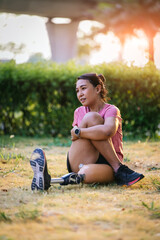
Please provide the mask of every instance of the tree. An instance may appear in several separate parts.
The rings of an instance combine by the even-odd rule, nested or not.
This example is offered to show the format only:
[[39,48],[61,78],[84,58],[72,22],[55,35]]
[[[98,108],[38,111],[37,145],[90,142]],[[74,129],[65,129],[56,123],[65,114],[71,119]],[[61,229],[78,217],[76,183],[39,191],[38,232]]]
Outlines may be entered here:
[[25,48],[25,44],[15,45],[17,44],[13,42],[9,42],[9,43],[2,45],[0,45],[0,51],[8,51],[13,53],[13,57],[14,59],[16,55],[22,52],[23,52],[23,51]]
[[99,29],[99,27],[94,27],[92,26],[90,30],[91,33],[89,34],[85,33],[82,31],[79,32],[80,37],[78,39],[78,54],[77,54],[79,58],[83,58],[83,57],[87,58],[87,56],[89,56],[92,50],[99,50],[100,48],[100,44],[96,43],[94,39],[94,33],[92,36],[92,33],[97,32]]
[[148,39],[149,47],[149,60],[154,61],[154,45],[153,41],[156,34],[160,28],[160,19],[159,15],[160,11],[160,0],[131,0],[129,1],[123,0],[117,2],[109,1],[107,3],[99,4],[98,9],[91,13],[95,16],[99,18],[100,22],[104,23],[104,28],[94,33],[95,35],[99,32],[107,33],[108,31],[112,31],[118,36],[123,46],[125,39],[127,35],[136,35],[135,29],[142,29],[145,33]]
[[31,55],[30,56],[28,60],[28,62],[36,63],[37,62],[41,62],[39,61],[43,62],[41,61],[46,61],[44,58],[42,53],[38,52],[36,53],[35,53]]

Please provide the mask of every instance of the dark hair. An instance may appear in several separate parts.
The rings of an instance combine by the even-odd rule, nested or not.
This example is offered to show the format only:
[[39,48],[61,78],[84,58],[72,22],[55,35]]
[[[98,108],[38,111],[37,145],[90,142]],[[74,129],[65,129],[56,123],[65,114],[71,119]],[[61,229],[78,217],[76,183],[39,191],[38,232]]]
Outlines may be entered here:
[[106,101],[106,96],[108,92],[105,86],[106,79],[105,78],[102,74],[99,74],[99,75],[96,73],[87,73],[85,74],[84,74],[78,77],[77,80],[77,81],[81,79],[87,80],[95,87],[100,84],[101,86],[101,90],[100,95],[103,100]]

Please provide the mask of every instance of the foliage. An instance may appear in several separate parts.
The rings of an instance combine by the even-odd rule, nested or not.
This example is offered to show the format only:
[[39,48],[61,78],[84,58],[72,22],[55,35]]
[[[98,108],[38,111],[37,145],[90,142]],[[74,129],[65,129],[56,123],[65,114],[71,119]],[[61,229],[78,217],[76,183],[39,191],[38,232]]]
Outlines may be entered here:
[[34,63],[38,62],[42,61],[40,62],[45,61],[46,61],[45,58],[44,58],[42,53],[40,52],[36,52],[38,53],[34,53],[31,55],[30,56],[28,60],[28,62]]
[[0,51],[7,51],[12,52],[14,57],[18,54],[21,53],[22,53],[26,46],[25,45],[25,44],[16,45],[14,42],[9,42],[9,43],[1,45],[0,46]]
[[154,218],[159,219],[160,217],[160,208],[156,208],[154,204],[154,201],[151,202],[150,206],[144,202],[142,200],[142,205],[146,208],[151,212],[151,218]]
[[10,217],[3,212],[0,211],[0,222],[3,222],[1,221],[6,222],[11,222],[12,221]]
[[[160,180],[156,179],[153,179],[152,182],[153,186],[154,185],[158,192],[160,192]],[[158,170],[159,170],[159,169],[158,168]]]
[[117,1],[110,1],[110,3],[99,3],[98,8],[92,10],[93,17],[98,18],[100,22],[104,23],[104,27],[99,30],[94,32],[94,34],[100,33],[105,33],[109,31],[113,31],[119,38],[122,44],[123,45],[127,36],[132,35],[137,35],[135,29],[142,29],[146,35],[148,39],[149,47],[149,59],[154,62],[154,44],[153,40],[157,32],[159,31],[160,23],[159,13],[160,9],[160,4],[159,0],[151,0],[147,1],[143,0],[132,0],[130,1],[122,0],[117,3]]
[[93,33],[98,31],[102,26],[104,25],[100,24],[96,27],[91,26],[93,27],[91,27],[90,33],[86,33],[82,31],[79,31],[78,44],[78,57],[81,58],[84,56],[89,56],[91,54],[92,50],[99,50],[100,48],[100,44],[96,42],[94,38],[94,34]]
[[0,92],[1,96],[0,101],[0,134],[10,134],[34,136],[36,135],[69,136],[73,118],[73,114],[76,107],[80,106],[76,97],[75,88],[75,81],[78,76],[86,72],[96,72],[104,74],[107,80],[107,86],[109,90],[110,103],[116,105],[121,111],[123,122],[123,129],[127,134],[131,133],[137,136],[137,134],[152,136],[159,130],[160,116],[160,73],[153,64],[147,64],[144,68],[132,67],[116,63],[93,66],[85,65],[86,66],[77,65],[73,62],[69,62],[61,65],[49,62],[37,63],[28,63],[16,65],[14,61],[6,63],[0,63]]

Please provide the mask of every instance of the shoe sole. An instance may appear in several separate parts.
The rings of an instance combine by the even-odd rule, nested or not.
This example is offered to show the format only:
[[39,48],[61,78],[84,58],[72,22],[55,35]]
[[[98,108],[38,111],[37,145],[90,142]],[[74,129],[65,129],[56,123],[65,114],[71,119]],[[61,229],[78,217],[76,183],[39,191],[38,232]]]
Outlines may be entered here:
[[126,184],[128,186],[130,186],[136,183],[145,177],[143,176],[145,175],[141,175],[141,176],[134,180]]
[[45,160],[45,155],[42,149],[38,148],[34,150],[31,157],[30,164],[33,170],[34,175],[33,178],[31,185],[31,190],[33,190],[34,191],[35,189],[40,190],[44,190],[44,176]]

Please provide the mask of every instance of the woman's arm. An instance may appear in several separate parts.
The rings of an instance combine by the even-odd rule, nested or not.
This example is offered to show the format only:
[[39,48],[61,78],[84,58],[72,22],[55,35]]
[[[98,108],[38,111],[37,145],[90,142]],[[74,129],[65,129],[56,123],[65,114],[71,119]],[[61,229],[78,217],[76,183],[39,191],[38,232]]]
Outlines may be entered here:
[[[104,124],[100,125],[98,125],[86,128],[80,128],[80,138],[83,138],[93,140],[106,140],[111,137],[114,136],[118,128],[119,122],[118,118],[112,117],[108,117],[107,119],[106,117]],[[74,127],[71,131],[72,141],[76,140],[79,138],[75,135],[74,130],[75,130]]]

